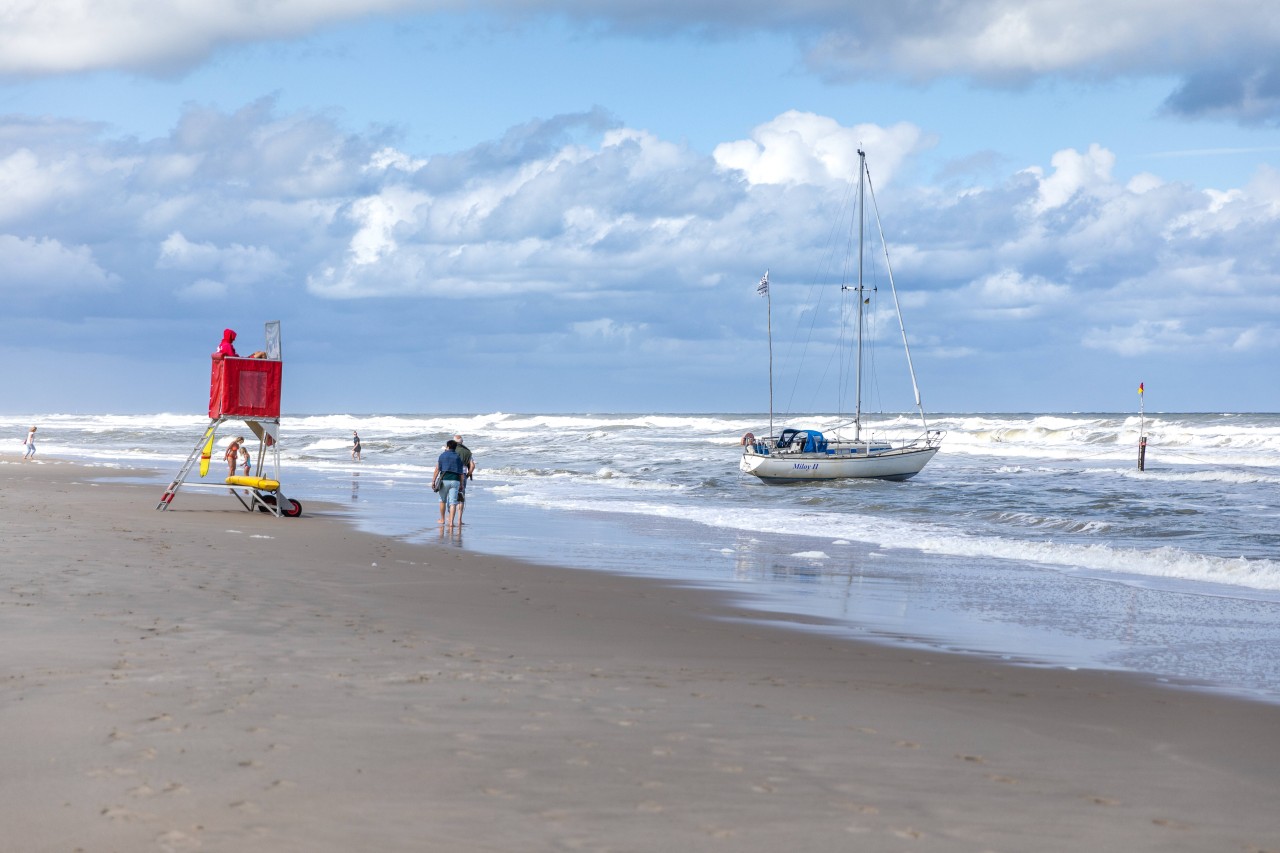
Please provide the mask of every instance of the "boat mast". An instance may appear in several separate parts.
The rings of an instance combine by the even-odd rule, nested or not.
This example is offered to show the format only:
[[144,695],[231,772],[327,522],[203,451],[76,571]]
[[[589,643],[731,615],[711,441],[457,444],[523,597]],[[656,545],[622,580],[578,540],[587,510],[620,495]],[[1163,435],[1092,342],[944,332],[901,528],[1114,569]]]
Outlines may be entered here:
[[769,437],[774,435],[773,427],[774,415],[773,390],[772,351],[771,320],[771,296],[768,277],[770,272],[766,270],[757,288],[757,292],[767,297],[767,329],[769,364],[769,400],[770,418]]
[[855,430],[854,441],[859,440],[861,428],[862,379],[863,319],[864,291],[863,268],[864,235],[866,214],[864,197],[866,168],[865,163],[865,152],[859,147],[859,173],[858,201],[859,233],[857,296],[857,348],[855,370],[856,375],[855,414],[854,424]]
[[922,428],[928,432],[928,421],[924,410],[907,337],[893,274],[892,265],[889,258],[888,249],[878,211],[878,203],[875,196],[874,189],[867,169],[866,175],[876,219],[880,243],[884,253],[886,269],[891,291],[913,390],[915,404],[921,419]]

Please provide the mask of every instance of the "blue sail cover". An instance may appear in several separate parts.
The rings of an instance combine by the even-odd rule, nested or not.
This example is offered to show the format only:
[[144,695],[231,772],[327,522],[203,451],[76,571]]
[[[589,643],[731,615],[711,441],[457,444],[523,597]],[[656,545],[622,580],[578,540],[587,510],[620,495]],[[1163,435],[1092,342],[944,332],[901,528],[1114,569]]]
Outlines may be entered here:
[[777,443],[778,448],[783,449],[795,445],[803,452],[825,452],[827,448],[827,442],[823,434],[816,430],[800,430],[789,428],[783,430]]

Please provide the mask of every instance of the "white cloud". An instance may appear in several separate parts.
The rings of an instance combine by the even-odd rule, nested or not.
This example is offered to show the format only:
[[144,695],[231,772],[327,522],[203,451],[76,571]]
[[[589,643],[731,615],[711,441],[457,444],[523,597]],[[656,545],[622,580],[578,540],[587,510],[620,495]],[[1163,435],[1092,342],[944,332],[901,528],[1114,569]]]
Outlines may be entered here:
[[199,0],[98,0],[88,3],[77,0],[42,0],[30,3],[9,1],[0,6],[0,73],[56,73],[115,68],[163,70],[188,67],[222,44],[263,40],[303,34],[333,22],[424,5],[410,0],[277,0],[269,3],[210,3]]
[[1273,82],[1280,69],[1280,21],[1270,0],[1221,0],[1217,2],[1171,4],[1157,0],[1036,0],[969,0],[963,3],[850,4],[845,0],[808,0],[802,3],[645,0],[480,0],[464,4],[456,0],[275,0],[269,3],[210,3],[199,0],[43,0],[34,3],[11,0],[0,7],[0,75],[24,76],[124,69],[167,75],[191,69],[225,46],[304,36],[334,24],[379,16],[419,17],[459,11],[504,16],[518,23],[537,17],[575,19],[587,26],[635,36],[684,31],[701,36],[759,32],[792,36],[811,67],[824,76],[851,81],[887,75],[918,82],[956,76],[996,86],[1021,85],[1041,77],[1068,77],[1092,82],[1124,75],[1181,79],[1163,107],[1178,114],[1273,124],[1280,116],[1280,99]]
[[1036,211],[1040,213],[1065,205],[1081,192],[1095,194],[1113,189],[1111,174],[1115,161],[1114,154],[1096,144],[1091,144],[1087,152],[1083,154],[1073,149],[1066,149],[1055,153],[1050,160],[1054,170],[1047,178],[1038,166],[1026,171],[1039,181],[1039,194],[1035,205]]
[[1009,318],[1024,319],[1039,316],[1048,308],[1069,298],[1072,291],[1067,286],[1053,283],[1038,275],[1026,276],[1016,270],[1004,269],[984,277],[965,288],[964,298],[975,311],[997,313]]
[[105,291],[114,287],[118,279],[101,268],[87,246],[68,247],[55,238],[22,238],[7,234],[0,234],[0,287],[11,294],[30,297],[52,293],[86,291]]
[[741,171],[752,184],[811,184],[846,183],[856,178],[859,147],[869,151],[874,158],[877,180],[888,184],[900,163],[921,145],[921,134],[918,128],[906,122],[885,128],[867,123],[846,128],[831,118],[792,110],[754,128],[750,139],[724,143],[716,147],[713,155],[719,167]]
[[1243,352],[1261,349],[1273,349],[1280,345],[1280,337],[1275,326],[1252,325],[1245,327],[1227,327],[1211,326],[1189,331],[1182,320],[1171,319],[1151,321],[1142,320],[1130,325],[1087,329],[1082,341],[1085,347],[1113,352],[1126,357],[1174,353],[1187,350],[1210,351],[1225,349]]
[[583,338],[602,341],[619,340],[625,343],[630,342],[633,336],[643,333],[645,329],[644,324],[626,323],[620,323],[611,319],[597,319],[574,323],[571,327],[574,333]]
[[[1119,4],[1102,0],[1042,0],[1030,3],[1017,0],[974,0],[953,6],[934,5],[925,12],[915,6],[898,6],[855,13],[844,27],[837,27],[820,48],[821,55],[853,67],[868,68],[885,61],[904,73],[923,78],[958,71],[981,78],[998,79],[1053,72],[1071,72],[1100,67],[1115,71],[1142,69],[1164,71],[1184,67],[1188,62],[1217,58],[1232,45],[1252,44],[1280,32],[1263,0],[1230,0],[1224,3],[1171,5],[1154,0],[1132,0]],[[862,49],[836,59],[834,51],[855,45]]]
[[217,302],[226,297],[229,291],[227,286],[224,282],[202,278],[178,290],[178,294],[183,300],[199,302]]
[[[158,269],[202,273],[218,272],[224,280],[218,286],[257,284],[280,275],[287,264],[270,248],[247,246],[237,243],[221,248],[209,242],[193,243],[180,232],[174,232],[162,242],[156,265]],[[206,282],[197,282],[196,292],[207,292],[209,288]]]
[[[12,319],[56,313],[72,324],[99,315],[192,317],[191,303],[234,304],[239,315],[214,322],[218,328],[270,316],[306,316],[320,337],[338,334],[314,317],[350,319],[368,355],[424,348],[423,325],[451,310],[476,319],[475,330],[503,353],[539,352],[548,364],[572,363],[621,345],[666,370],[677,352],[727,364],[763,338],[764,307],[753,291],[764,268],[772,268],[774,333],[799,320],[819,322],[814,339],[830,342],[833,313],[803,312],[815,303],[805,291],[831,238],[831,218],[846,190],[859,139],[867,144],[881,202],[894,208],[885,225],[914,350],[922,360],[1018,358],[1034,347],[1062,346],[1064,353],[1211,360],[1262,352],[1280,337],[1280,275],[1271,263],[1280,226],[1280,177],[1263,168],[1245,186],[1203,190],[1153,174],[1127,183],[1114,177],[1124,166],[1102,146],[1059,152],[1033,172],[1008,173],[960,187],[907,184],[924,134],[912,125],[847,127],[829,117],[791,112],[761,124],[743,146],[708,156],[649,132],[562,116],[520,128],[521,146],[499,141],[422,160],[311,115],[278,115],[271,105],[255,104],[230,113],[195,108],[168,136],[143,141],[86,136],[82,127],[51,127],[0,119],[0,164],[44,184],[21,200],[23,233],[6,224],[0,255],[7,297],[16,286],[46,306],[41,315],[11,299]],[[94,295],[118,283],[109,300],[57,299],[58,292]],[[893,338],[897,322],[880,315],[877,333]],[[322,164],[323,180],[306,179],[310,163]]]
[[[971,0],[962,4],[851,5],[841,0],[815,0],[785,5],[768,0],[657,2],[653,0],[616,0],[608,4],[584,0],[484,0],[466,6],[513,16],[564,15],[607,25],[617,31],[649,33],[677,29],[718,32],[747,30],[792,31],[802,40],[816,32],[827,34],[814,45],[814,61],[842,67],[879,71],[887,65],[907,75],[926,77],[955,72],[990,78],[1065,71],[1087,73],[1087,69],[1175,71],[1200,61],[1221,64],[1224,53],[1276,42],[1280,29],[1269,0],[1225,0],[1211,4],[1170,4],[1152,0],[1132,0],[1119,4],[1102,0]],[[99,0],[91,5],[73,0],[44,0],[38,3],[9,3],[0,13],[0,71],[27,73],[115,67],[182,67],[225,43],[297,36],[340,21],[387,14],[425,14],[455,10],[464,4],[447,0],[279,0],[264,4],[209,4],[194,0]]]

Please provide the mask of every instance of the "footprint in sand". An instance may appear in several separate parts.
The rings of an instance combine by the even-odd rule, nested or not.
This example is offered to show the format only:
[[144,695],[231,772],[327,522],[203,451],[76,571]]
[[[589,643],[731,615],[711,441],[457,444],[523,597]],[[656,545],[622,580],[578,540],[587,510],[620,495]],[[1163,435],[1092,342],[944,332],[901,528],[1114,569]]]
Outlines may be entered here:
[[155,840],[156,845],[165,853],[183,853],[200,849],[202,845],[199,839],[178,830],[171,830],[158,836]]
[[114,822],[125,822],[144,821],[155,820],[154,816],[132,811],[121,806],[108,806],[101,809],[100,815]]
[[844,807],[861,814],[874,815],[879,814],[880,810],[877,806],[859,803],[849,803]]

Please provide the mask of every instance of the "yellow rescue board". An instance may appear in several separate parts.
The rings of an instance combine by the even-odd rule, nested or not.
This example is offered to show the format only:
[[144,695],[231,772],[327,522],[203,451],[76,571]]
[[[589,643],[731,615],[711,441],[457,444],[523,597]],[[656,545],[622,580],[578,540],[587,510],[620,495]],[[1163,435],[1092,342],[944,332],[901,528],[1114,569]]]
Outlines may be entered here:
[[210,426],[206,432],[208,440],[203,448],[199,464],[199,473],[202,478],[207,475],[209,468],[214,438],[214,426]]
[[227,477],[225,481],[227,485],[240,486],[251,488],[263,491],[275,491],[279,489],[280,484],[277,480],[260,477],[234,475]]

